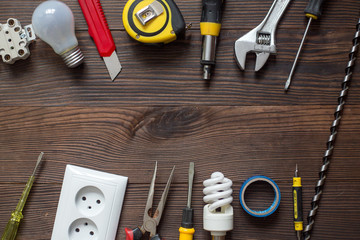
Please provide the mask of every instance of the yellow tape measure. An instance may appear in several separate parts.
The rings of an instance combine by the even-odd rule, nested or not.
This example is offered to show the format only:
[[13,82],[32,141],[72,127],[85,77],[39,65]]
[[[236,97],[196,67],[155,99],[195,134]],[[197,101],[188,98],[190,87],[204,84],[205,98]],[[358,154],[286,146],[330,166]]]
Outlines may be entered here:
[[174,1],[170,0],[129,0],[126,4],[123,11],[123,23],[126,31],[132,38],[140,42],[152,44],[157,44],[161,43],[165,44],[175,40],[184,33],[186,27],[184,19],[180,11]]

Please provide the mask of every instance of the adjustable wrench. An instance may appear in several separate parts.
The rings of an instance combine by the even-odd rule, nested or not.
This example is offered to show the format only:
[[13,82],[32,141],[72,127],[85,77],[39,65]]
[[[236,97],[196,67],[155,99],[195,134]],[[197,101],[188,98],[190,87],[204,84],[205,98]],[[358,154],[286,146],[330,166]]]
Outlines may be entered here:
[[281,17],[286,9],[288,5],[291,0],[275,0],[272,5],[269,11],[263,21],[255,28],[240,38],[235,42],[235,56],[238,64],[241,69],[245,71],[245,66],[246,56],[248,52],[254,52],[256,55],[255,71],[260,70],[266,62],[270,54],[276,54],[275,37],[275,31],[278,23]]

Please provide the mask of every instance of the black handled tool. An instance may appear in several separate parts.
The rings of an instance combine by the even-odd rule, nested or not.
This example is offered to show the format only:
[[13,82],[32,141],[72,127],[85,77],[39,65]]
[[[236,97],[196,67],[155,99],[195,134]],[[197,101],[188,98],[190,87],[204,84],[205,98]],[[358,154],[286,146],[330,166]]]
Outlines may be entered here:
[[200,24],[201,35],[203,36],[202,41],[202,49],[201,60],[200,62],[203,67],[204,74],[203,77],[206,80],[210,80],[211,72],[215,65],[216,47],[217,43],[217,39],[219,35],[221,27],[221,11],[223,0],[202,0],[202,12]]
[[301,51],[310,26],[313,19],[316,20],[321,16],[322,12],[322,4],[326,1],[324,0],[310,0],[307,6],[304,11],[305,15],[305,16],[309,18],[308,23],[306,28],[301,42],[298,50],[292,67],[288,78],[285,85],[285,91],[287,91],[290,85],[292,77],[293,74]]

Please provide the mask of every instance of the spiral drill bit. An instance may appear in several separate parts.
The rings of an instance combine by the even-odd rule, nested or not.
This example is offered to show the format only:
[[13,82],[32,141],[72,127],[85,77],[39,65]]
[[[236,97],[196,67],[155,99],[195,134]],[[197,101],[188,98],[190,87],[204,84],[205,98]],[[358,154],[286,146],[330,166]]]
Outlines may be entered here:
[[356,26],[356,31],[355,35],[353,39],[353,45],[349,54],[349,60],[347,66],[345,70],[346,75],[341,85],[342,89],[339,95],[338,100],[338,104],[335,111],[334,116],[334,120],[330,128],[331,133],[327,142],[327,148],[323,157],[323,164],[321,167],[319,174],[319,179],[316,184],[315,190],[315,194],[312,200],[311,209],[307,217],[308,223],[304,231],[304,239],[308,240],[312,237],[310,234],[314,224],[316,214],[318,210],[321,197],[326,177],[326,174],[330,164],[330,160],[333,152],[335,140],[337,135],[337,130],[340,123],[341,117],[342,112],[345,104],[345,99],[348,93],[349,88],[352,75],[352,71],[355,64],[357,52],[359,47],[360,39],[360,18]]

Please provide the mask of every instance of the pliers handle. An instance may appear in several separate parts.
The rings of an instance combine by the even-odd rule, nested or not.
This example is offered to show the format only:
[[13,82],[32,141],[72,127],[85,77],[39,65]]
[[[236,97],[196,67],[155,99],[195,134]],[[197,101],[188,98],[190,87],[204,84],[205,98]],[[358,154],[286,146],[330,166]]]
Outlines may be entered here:
[[[139,227],[138,227],[134,229],[126,228],[125,227],[126,239],[127,240],[141,240],[143,234]],[[156,234],[156,235],[150,238],[150,240],[161,240],[161,239],[159,235],[160,234]]]
[[143,234],[140,229],[139,227],[138,227],[134,229],[126,228],[125,227],[126,240],[140,240],[143,235]]

